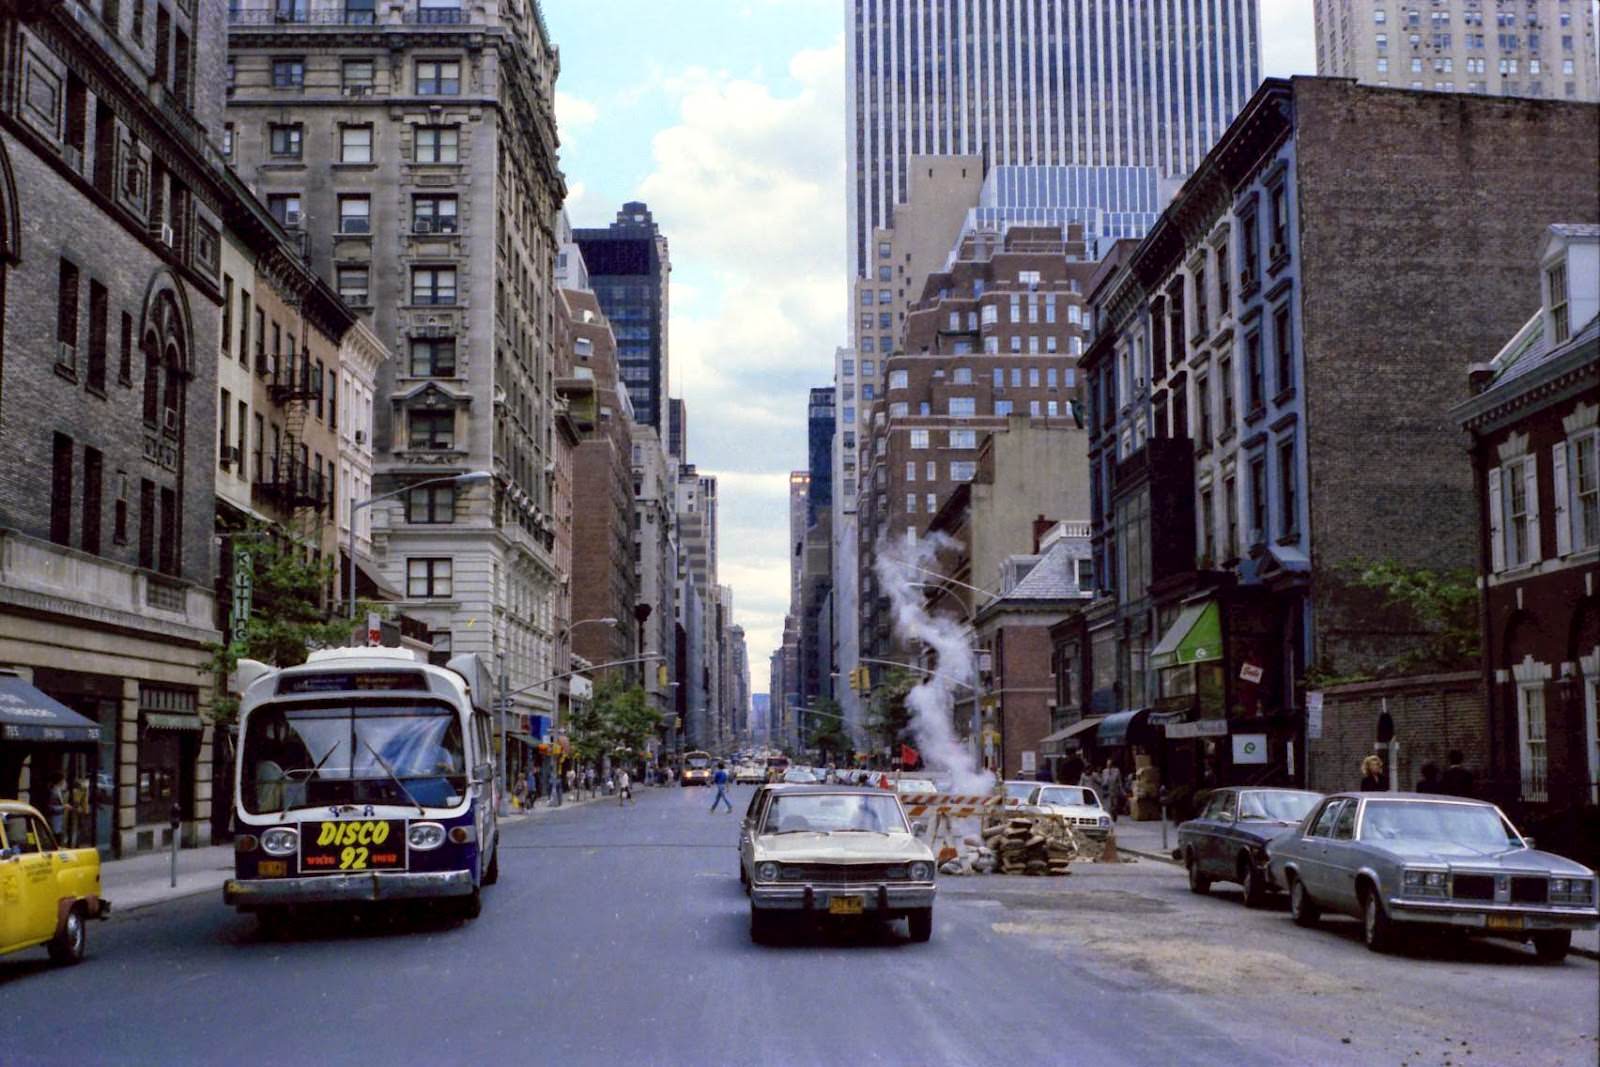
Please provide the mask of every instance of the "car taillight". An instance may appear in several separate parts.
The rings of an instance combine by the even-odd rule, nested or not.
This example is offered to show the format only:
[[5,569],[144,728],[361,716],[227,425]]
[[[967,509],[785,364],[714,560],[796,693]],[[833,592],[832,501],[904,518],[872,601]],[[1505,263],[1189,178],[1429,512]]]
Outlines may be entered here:
[[464,844],[474,840],[475,835],[474,830],[471,826],[456,826],[451,828],[448,835],[451,842],[457,844]]

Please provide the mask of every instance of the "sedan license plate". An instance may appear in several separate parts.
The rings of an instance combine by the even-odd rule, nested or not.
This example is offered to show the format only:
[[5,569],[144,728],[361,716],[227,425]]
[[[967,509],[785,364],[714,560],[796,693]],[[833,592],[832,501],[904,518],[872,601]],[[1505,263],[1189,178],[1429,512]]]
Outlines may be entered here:
[[1524,929],[1524,917],[1519,915],[1501,915],[1491,914],[1486,917],[1486,929],[1493,931],[1520,931]]
[[258,863],[258,875],[262,877],[281,877],[287,875],[287,862],[282,860],[263,860]]
[[859,896],[836,896],[829,899],[828,910],[829,915],[861,915],[863,911],[863,898]]

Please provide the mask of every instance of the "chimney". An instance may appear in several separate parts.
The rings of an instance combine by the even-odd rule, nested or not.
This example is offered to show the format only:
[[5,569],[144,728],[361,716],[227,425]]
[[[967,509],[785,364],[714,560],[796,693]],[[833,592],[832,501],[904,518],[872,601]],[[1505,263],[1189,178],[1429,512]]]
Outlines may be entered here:
[[1033,553],[1038,555],[1042,538],[1055,526],[1055,521],[1047,518],[1041,514],[1034,519],[1032,526]]
[[1474,396],[1479,395],[1487,389],[1492,381],[1494,374],[1492,367],[1486,363],[1474,363],[1469,368],[1469,393]]

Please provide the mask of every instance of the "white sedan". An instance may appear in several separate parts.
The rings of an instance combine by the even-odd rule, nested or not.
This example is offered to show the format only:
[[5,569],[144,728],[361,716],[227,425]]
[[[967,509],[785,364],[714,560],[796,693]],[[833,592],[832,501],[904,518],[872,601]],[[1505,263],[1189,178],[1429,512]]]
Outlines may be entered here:
[[1025,808],[1031,812],[1059,816],[1076,831],[1095,839],[1104,839],[1110,832],[1112,821],[1110,815],[1102,808],[1096,792],[1090,787],[1042,784],[1031,790],[1024,801]]

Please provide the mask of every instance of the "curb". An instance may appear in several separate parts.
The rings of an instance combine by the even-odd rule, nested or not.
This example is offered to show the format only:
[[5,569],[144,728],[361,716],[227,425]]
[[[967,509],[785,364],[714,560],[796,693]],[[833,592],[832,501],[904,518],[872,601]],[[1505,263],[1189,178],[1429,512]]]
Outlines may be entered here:
[[167,895],[130,905],[119,905],[114,896],[108,896],[113,910],[107,921],[114,923],[120,918],[169,903],[177,901],[219,892],[226,878],[222,878],[214,885],[201,888],[185,890],[173,890]]
[[1152,851],[1128,847],[1119,842],[1117,846],[1119,852],[1125,853],[1145,859],[1162,862],[1172,865],[1177,866],[1178,862],[1168,854]]

